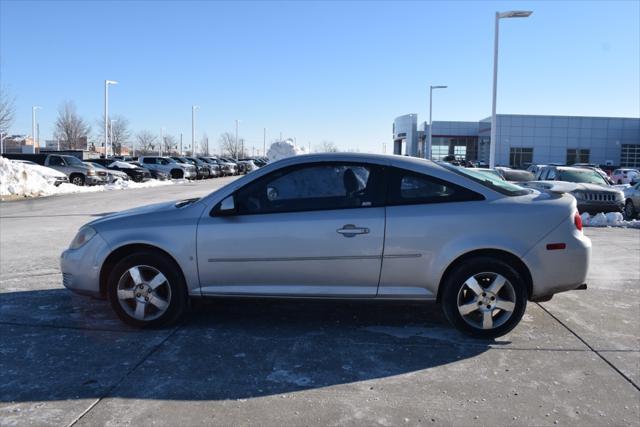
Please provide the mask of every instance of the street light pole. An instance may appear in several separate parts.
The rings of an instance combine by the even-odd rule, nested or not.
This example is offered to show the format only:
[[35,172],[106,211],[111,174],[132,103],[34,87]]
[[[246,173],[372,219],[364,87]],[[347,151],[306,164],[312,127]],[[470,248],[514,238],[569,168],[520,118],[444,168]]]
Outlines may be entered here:
[[104,143],[104,152],[106,158],[107,156],[108,134],[108,126],[109,122],[108,115],[108,89],[109,85],[115,85],[119,82],[112,80],[105,80],[105,84],[104,91],[105,89],[104,98],[104,132],[105,136]]
[[3,152],[3,141],[5,133],[0,131],[0,156]]
[[266,156],[266,128],[267,127],[263,128],[263,157]]
[[199,107],[195,105],[192,105],[192,146],[196,147],[195,146],[195,111],[200,108]]
[[530,11],[509,11],[507,12],[496,12],[495,17],[494,42],[494,53],[493,76],[492,103],[491,134],[490,132],[490,145],[489,168],[495,168],[495,160],[497,140],[496,106],[497,94],[498,57],[499,37],[499,20],[503,18],[525,18],[529,16],[534,12]]
[[[114,119],[110,120],[109,138],[111,154],[112,155],[114,154],[113,143],[113,123],[118,121],[116,120],[118,119]],[[105,153],[105,157],[107,157],[109,153]]]
[[37,141],[36,136],[36,111],[42,108],[39,106],[32,106],[32,135],[34,147],[34,152],[37,143],[39,148],[39,141]]
[[429,129],[427,143],[425,149],[424,158],[431,160],[432,158],[432,95],[434,89],[444,89],[448,86],[440,85],[435,86],[431,85],[430,87],[429,106]]
[[165,128],[163,127],[161,127],[161,138],[159,146],[159,156],[162,156],[162,150],[164,142],[164,132]]
[[238,136],[239,120],[236,119],[235,140],[235,149],[236,159],[234,160],[238,160]]

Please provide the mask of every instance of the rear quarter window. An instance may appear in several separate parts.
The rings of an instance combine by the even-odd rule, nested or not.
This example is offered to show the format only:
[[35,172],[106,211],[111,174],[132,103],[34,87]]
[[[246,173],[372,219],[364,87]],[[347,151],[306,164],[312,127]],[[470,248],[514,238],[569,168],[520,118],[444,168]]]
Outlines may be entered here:
[[389,174],[387,200],[388,205],[428,204],[435,203],[446,203],[485,200],[482,195],[466,188],[450,182],[434,177],[410,171],[397,168],[391,168]]

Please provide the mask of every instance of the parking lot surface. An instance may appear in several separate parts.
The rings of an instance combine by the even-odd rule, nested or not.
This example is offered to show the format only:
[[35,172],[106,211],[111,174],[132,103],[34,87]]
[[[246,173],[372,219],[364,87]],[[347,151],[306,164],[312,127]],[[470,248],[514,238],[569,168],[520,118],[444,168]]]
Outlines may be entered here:
[[180,326],[165,330],[139,331],[120,324],[106,302],[74,295],[62,287],[58,260],[80,225],[104,214],[141,205],[207,194],[229,179],[217,179],[176,186],[64,196],[0,204],[0,425],[373,425],[639,425],[640,414],[640,229],[585,229],[594,246],[588,290],[558,294],[548,303],[530,303],[522,322],[513,332],[495,341],[473,340],[450,328],[434,303],[413,303],[222,299],[199,304]]

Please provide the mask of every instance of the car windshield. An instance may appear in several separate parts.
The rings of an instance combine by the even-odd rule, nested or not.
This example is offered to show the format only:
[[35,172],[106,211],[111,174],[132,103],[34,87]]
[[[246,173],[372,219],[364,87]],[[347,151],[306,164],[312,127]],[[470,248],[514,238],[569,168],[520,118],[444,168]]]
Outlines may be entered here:
[[106,169],[105,167],[97,163],[93,162],[86,162],[90,165],[97,169]]
[[558,180],[577,183],[588,183],[602,185],[608,185],[608,183],[601,175],[594,171],[589,169],[579,170],[575,169],[565,169],[563,170],[558,170]]
[[444,163],[441,166],[460,175],[470,179],[482,185],[507,196],[519,196],[528,194],[531,192],[518,186],[503,180],[502,178],[496,177],[490,174],[484,174],[473,169],[456,166]]
[[71,156],[65,156],[64,158],[68,165],[69,164],[71,166],[82,166],[84,165],[82,161],[81,161],[75,157]]
[[474,172],[475,172],[489,176],[494,178],[503,179],[502,177],[497,171],[489,169],[475,169]]

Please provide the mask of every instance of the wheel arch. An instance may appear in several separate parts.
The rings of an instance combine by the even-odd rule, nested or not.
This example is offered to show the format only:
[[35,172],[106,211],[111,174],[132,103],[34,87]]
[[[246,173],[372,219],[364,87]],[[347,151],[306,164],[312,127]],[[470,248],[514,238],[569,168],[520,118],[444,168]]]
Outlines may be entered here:
[[156,246],[142,243],[136,243],[132,244],[129,244],[119,247],[110,253],[102,264],[99,276],[99,291],[102,296],[107,296],[107,283],[110,273],[117,263],[125,257],[135,252],[142,251],[153,252],[164,255],[172,261],[176,270],[181,276],[186,287],[188,288],[188,286],[184,272],[174,257],[166,251]]
[[514,268],[523,278],[527,287],[528,297],[530,299],[532,294],[533,282],[529,268],[519,257],[510,252],[499,249],[481,249],[468,252],[461,255],[449,264],[442,275],[438,287],[436,301],[440,304],[443,285],[448,277],[456,267],[467,260],[477,257],[492,257],[498,259],[507,263]]

